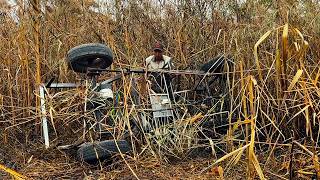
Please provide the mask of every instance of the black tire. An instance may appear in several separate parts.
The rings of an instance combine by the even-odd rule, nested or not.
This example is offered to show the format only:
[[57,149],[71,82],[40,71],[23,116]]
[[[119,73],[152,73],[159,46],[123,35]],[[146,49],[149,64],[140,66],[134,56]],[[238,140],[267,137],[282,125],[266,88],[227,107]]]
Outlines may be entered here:
[[87,72],[87,68],[97,68],[104,69],[108,67],[112,64],[113,60],[113,55],[111,49],[104,45],[105,44],[94,43],[90,43],[88,44],[83,44],[75,47],[68,51],[67,56],[68,65],[73,71],[81,73],[85,73]]
[[196,86],[195,86],[194,90],[199,91],[206,91],[208,92],[210,88],[209,88],[215,81],[219,80],[219,84],[222,89],[225,88],[226,84],[226,78],[228,73],[232,71],[233,67],[234,64],[232,59],[221,55],[210,60],[201,66],[200,69],[202,71],[212,73],[220,73],[214,76],[208,77],[206,81],[204,81],[201,83],[196,82]]
[[86,162],[90,164],[94,164],[94,163],[98,162],[98,160],[102,161],[110,159],[112,156],[116,154],[121,152],[122,154],[128,153],[132,150],[131,149],[128,142],[124,140],[116,140],[118,141],[112,140],[104,140],[106,141],[102,141],[93,143],[86,143],[81,145],[77,152],[77,158],[82,161]]
[[225,57],[220,55],[221,56],[218,56],[210,60],[201,66],[200,69],[201,71],[213,73],[221,73],[223,71],[224,61],[227,60]]

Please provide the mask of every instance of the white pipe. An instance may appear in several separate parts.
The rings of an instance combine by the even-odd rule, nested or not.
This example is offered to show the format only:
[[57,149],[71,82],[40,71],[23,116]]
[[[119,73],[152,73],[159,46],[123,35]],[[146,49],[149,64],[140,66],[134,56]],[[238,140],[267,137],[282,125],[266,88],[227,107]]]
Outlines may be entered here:
[[43,135],[46,149],[49,148],[49,140],[48,127],[46,115],[45,98],[45,90],[43,86],[44,85],[40,85],[39,89],[40,93],[40,103],[41,117],[42,121]]

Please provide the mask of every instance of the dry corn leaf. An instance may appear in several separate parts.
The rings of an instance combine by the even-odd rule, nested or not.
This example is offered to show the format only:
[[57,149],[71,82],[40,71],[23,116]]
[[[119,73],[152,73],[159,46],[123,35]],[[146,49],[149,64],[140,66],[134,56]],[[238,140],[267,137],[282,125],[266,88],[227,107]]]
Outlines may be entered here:
[[4,170],[3,171],[8,173],[14,177],[16,179],[23,180],[21,179],[26,179],[28,178],[24,176],[14,170],[11,169],[6,167],[7,166],[5,166],[1,164],[0,165],[0,170]]
[[255,168],[257,173],[258,173],[260,179],[264,180],[265,178],[261,168],[257,159],[257,158],[254,153],[251,154],[252,158],[252,162]]
[[312,172],[307,172],[302,170],[298,170],[297,173],[307,175],[314,175],[314,173]]
[[54,120],[53,116],[54,118],[54,114],[53,114],[55,111],[53,107],[51,107],[49,108],[50,120],[52,125],[56,136],[58,136],[58,135],[55,125]]
[[263,82],[262,74],[260,66],[260,64],[258,56],[258,46],[270,35],[272,31],[270,30],[266,32],[258,41],[255,45],[254,48],[254,55],[256,64],[258,71],[260,81]]
[[288,57],[288,32],[289,28],[288,24],[285,24],[284,29],[283,27],[282,42],[283,47],[282,45],[283,55],[283,62],[284,60],[283,66],[286,67],[286,61]]
[[288,122],[290,121],[303,112],[308,108],[311,106],[309,105],[306,106],[293,116]]
[[233,125],[232,132],[233,132],[238,129],[239,125],[240,125],[241,121],[239,118],[236,123]]
[[281,131],[277,126],[275,123],[274,118],[271,119],[263,110],[259,110],[261,111],[264,116],[265,114],[265,116],[270,122],[279,133],[285,140],[285,137],[283,133]]
[[239,119],[233,126],[233,130],[232,128],[233,132],[237,129],[238,129],[239,125],[248,124],[252,123],[251,122],[251,120],[247,119],[246,119],[242,121]]
[[314,152],[313,161],[314,165],[314,169],[316,170],[317,179],[319,179],[320,177],[320,168],[318,155],[315,153]]
[[243,153],[244,149],[242,150],[240,150],[238,154],[236,154],[232,160],[231,165],[234,166],[239,162]]
[[304,37],[300,31],[296,28],[294,28],[294,31],[300,36],[303,41],[304,41]]
[[[312,102],[311,102],[309,94],[307,90],[306,83],[304,80],[302,83],[302,86],[304,94],[304,100],[306,105],[308,105],[312,106]],[[305,111],[306,128],[306,133],[307,137],[309,133],[309,130],[312,131],[311,127],[309,112],[309,108],[306,108]]]
[[182,121],[186,124],[190,124],[194,123],[198,120],[202,118],[203,118],[203,117],[202,113],[198,113],[198,114],[190,118],[189,118]]
[[[276,86],[277,90],[277,95],[279,100],[281,98],[278,96],[281,96],[282,98],[283,92],[283,88],[282,90],[283,85],[281,77],[282,71],[282,63],[280,57],[280,51],[281,50],[277,49],[276,54],[276,66],[277,82]],[[280,104],[280,100],[278,102],[278,104]]]
[[256,79],[252,76],[250,76],[252,82],[255,87],[257,84],[257,83]]
[[283,28],[282,41],[282,62],[281,67],[282,73],[281,71],[282,77],[282,83],[283,87],[281,88],[287,89],[287,81],[286,83],[287,75],[287,63],[289,51],[288,40],[288,32],[289,28],[288,24],[285,24]]
[[237,154],[238,153],[242,152],[248,147],[249,147],[250,144],[248,144],[231,152],[225,155],[212,164],[211,166],[213,166],[227,159],[232,156]]
[[293,43],[297,52],[298,51],[300,50],[300,45],[296,42]]
[[192,123],[193,123],[198,120],[202,118],[203,117],[202,113],[200,113],[198,114],[192,118],[191,118],[189,122]]
[[242,124],[248,124],[252,122],[252,120],[248,119],[245,120],[240,122]]
[[[313,81],[313,84],[316,85],[319,79],[320,76],[320,68],[318,70],[315,80]],[[2,101],[0,101],[1,102],[3,101],[3,98],[2,98]],[[1,97],[1,96],[0,97]],[[1,98],[0,98],[1,99]]]
[[254,148],[255,139],[256,121],[255,116],[256,118],[255,104],[255,100],[254,102],[255,97],[254,86],[252,85],[256,85],[256,83],[255,79],[251,76],[249,76],[248,90],[249,94],[250,109],[251,115],[251,136],[249,150],[249,159],[248,164],[249,174],[249,178],[253,178],[252,175],[253,169],[251,163],[253,164],[256,171],[261,179],[264,179],[264,176],[260,166],[257,159],[255,155]]
[[287,92],[288,90],[288,92],[292,90],[296,83],[297,83],[303,72],[303,70],[299,69],[295,75],[292,81],[289,86]]

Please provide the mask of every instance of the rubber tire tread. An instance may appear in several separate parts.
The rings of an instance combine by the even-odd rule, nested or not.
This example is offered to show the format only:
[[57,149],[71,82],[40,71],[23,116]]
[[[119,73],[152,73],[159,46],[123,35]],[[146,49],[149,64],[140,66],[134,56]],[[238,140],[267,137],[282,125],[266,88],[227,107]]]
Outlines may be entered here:
[[[98,159],[102,161],[110,158],[114,155],[121,152],[123,154],[127,153],[131,151],[129,144],[126,140],[116,140],[118,141],[112,140],[104,140],[106,141],[102,141],[94,143],[88,143],[81,145],[77,152],[77,158],[82,161],[84,161],[88,163],[94,163],[98,161]],[[118,144],[119,148],[118,150],[116,143]],[[96,151],[98,155],[97,159]],[[120,152],[119,151],[120,148]]]
[[104,63],[102,67],[98,68],[104,69],[108,67],[112,64],[113,60],[113,54],[111,49],[105,45],[104,44],[96,43],[89,43],[87,44],[83,44],[75,47],[69,50],[67,54],[67,58],[68,64],[71,69],[76,72],[85,73],[87,72],[88,63],[88,59],[92,59],[99,58],[103,59]]

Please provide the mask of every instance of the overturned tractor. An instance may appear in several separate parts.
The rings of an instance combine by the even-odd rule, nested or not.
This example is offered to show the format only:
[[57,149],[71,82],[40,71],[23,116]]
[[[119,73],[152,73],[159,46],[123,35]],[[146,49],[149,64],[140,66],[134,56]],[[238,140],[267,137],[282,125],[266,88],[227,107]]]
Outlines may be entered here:
[[[120,69],[110,69],[113,62],[113,55],[111,49],[102,44],[85,44],[72,48],[67,55],[67,59],[70,69],[77,73],[81,74],[87,84],[71,83],[54,83],[55,78],[40,87],[40,94],[42,98],[42,120],[45,144],[48,148],[50,145],[49,131],[45,115],[46,107],[45,101],[47,89],[77,88],[83,85],[88,92],[83,110],[93,112],[93,118],[90,120],[83,118],[84,130],[79,139],[72,144],[57,147],[62,150],[69,149],[77,149],[77,158],[88,163],[93,163],[104,160],[111,160],[113,156],[118,153],[126,154],[132,152],[132,142],[135,138],[129,137],[144,133],[157,134],[158,129],[171,123],[180,123],[187,113],[192,117],[211,111],[221,111],[220,116],[221,119],[227,119],[228,113],[223,106],[216,109],[212,109],[221,97],[227,98],[228,94],[228,90],[225,82],[233,66],[233,62],[229,59],[223,56],[219,56],[211,60],[205,64],[198,70],[193,71],[189,70],[157,70],[149,71],[143,68],[137,69],[126,68]],[[128,103],[138,109],[143,107],[144,111],[137,111],[133,119],[132,117],[124,129],[115,128],[116,123],[107,110],[121,109],[124,103]],[[120,95],[115,93],[115,86],[118,81],[128,76],[134,77],[134,73],[150,79],[140,84],[135,78],[131,78],[129,91],[126,95],[133,99],[129,102],[125,98]],[[206,129],[204,136],[213,136],[213,131],[216,133],[214,126],[222,126],[228,122],[220,119],[219,123],[210,120],[218,118],[212,118],[208,115],[202,119],[208,120],[200,123],[202,128]],[[195,76],[195,81],[190,83],[189,89],[182,89],[175,78],[179,76],[189,76]],[[149,77],[154,74],[163,79],[164,85],[161,91],[155,91],[149,83],[157,83],[156,81],[152,82]],[[99,77],[108,73],[111,77],[99,83]],[[120,118],[126,114],[119,112],[112,115]],[[120,131],[124,133],[114,133]],[[114,134],[119,134],[116,138]],[[122,87],[118,86],[116,90]],[[182,111],[185,107],[187,110]],[[142,86],[145,88],[137,88]]]

